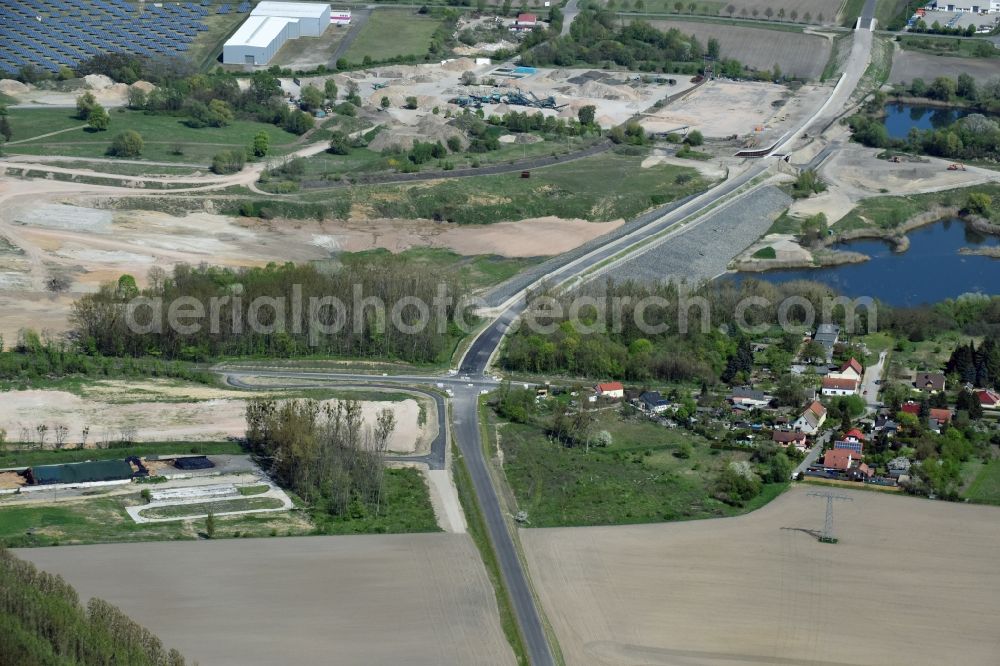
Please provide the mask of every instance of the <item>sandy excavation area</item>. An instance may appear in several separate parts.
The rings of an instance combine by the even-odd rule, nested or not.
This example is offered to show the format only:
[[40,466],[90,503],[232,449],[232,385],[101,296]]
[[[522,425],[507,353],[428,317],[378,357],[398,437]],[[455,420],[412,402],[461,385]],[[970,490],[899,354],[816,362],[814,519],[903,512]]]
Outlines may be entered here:
[[[36,428],[40,425],[48,426],[47,445],[54,445],[56,426],[62,425],[68,428],[67,444],[74,446],[81,442],[83,429],[89,427],[88,446],[100,441],[121,440],[123,429],[135,428],[135,442],[186,441],[217,441],[244,436],[246,427],[245,413],[246,393],[208,387],[176,388],[165,382],[132,383],[116,382],[100,382],[84,397],[65,391],[41,390],[11,391],[0,393],[0,429],[6,430],[9,439],[23,440],[28,432],[33,441],[37,441]],[[404,454],[427,450],[436,432],[436,416],[429,411],[434,405],[424,405],[428,411],[424,426],[419,423],[420,406],[415,398],[399,401],[362,401],[362,412],[365,422],[374,425],[378,412],[389,407],[395,412],[396,427],[388,443],[389,451]]]
[[184,654],[188,661],[215,666],[268,666],[285,663],[354,665],[391,664],[434,666],[445,664],[507,665],[516,663],[500,626],[494,593],[472,540],[466,535],[416,534],[121,544],[30,549],[16,552],[48,572],[60,574],[77,589],[82,602],[96,596],[111,602]]
[[815,666],[880,665],[995,665],[1000,649],[996,621],[1000,613],[1000,576],[994,556],[1000,549],[1000,508],[939,502],[863,491],[838,490],[854,499],[835,506],[835,528],[840,544],[823,544],[801,530],[822,528],[826,501],[805,495],[809,487],[796,487],[762,509],[743,517],[662,525],[522,530],[521,536],[532,577],[568,664],[631,666],[727,666],[735,664],[811,664]]
[[[596,121],[605,128],[622,123],[635,114],[646,110],[659,100],[691,87],[690,77],[670,75],[675,84],[642,80],[643,74],[636,72],[609,72],[592,69],[552,69],[538,68],[534,73],[513,75],[497,65],[477,65],[471,58],[458,58],[444,63],[408,66],[396,65],[381,67],[334,76],[338,86],[345,89],[353,81],[366,105],[393,121],[387,129],[391,132],[398,131],[401,126],[415,126],[423,119],[445,124],[444,111],[449,109],[454,113],[462,112],[460,107],[448,102],[456,97],[515,89],[544,98],[552,96],[560,109],[543,109],[503,104],[487,104],[482,107],[487,116],[515,111],[576,118],[579,107],[590,105],[596,106]],[[477,76],[477,85],[467,86],[461,83],[461,75],[468,70]],[[402,108],[408,96],[417,97],[418,109],[410,112]],[[391,107],[383,113],[378,105],[383,96],[390,100]],[[323,78],[312,78],[301,82],[306,86],[308,81],[322,87]],[[440,115],[436,116],[430,112],[434,106],[439,107]],[[382,87],[375,91],[375,83]]]
[[793,95],[786,86],[769,83],[714,80],[700,87],[689,95],[667,105],[659,110],[644,114],[640,122],[648,132],[681,131],[685,128],[698,129],[707,137],[724,138],[734,135],[741,137],[755,135],[762,145],[777,139],[800,120],[818,110],[829,94],[829,87],[806,85]]
[[[157,266],[169,271],[178,263],[205,263],[231,267],[258,266],[273,262],[327,259],[338,252],[385,248],[395,252],[422,246],[448,248],[465,255],[486,254],[514,257],[543,256],[564,252],[612,229],[616,223],[601,224],[546,218],[490,225],[464,225],[459,227],[429,220],[273,221],[231,217],[200,211],[178,216],[160,212],[100,209],[91,198],[45,194],[46,182],[0,180],[0,334],[8,341],[16,340],[18,330],[26,325],[59,333],[67,329],[69,310],[73,300],[128,272],[143,286],[150,268]],[[68,279],[69,290],[56,294],[47,288],[48,281],[56,276]],[[53,192],[65,192],[66,184],[53,182]]]

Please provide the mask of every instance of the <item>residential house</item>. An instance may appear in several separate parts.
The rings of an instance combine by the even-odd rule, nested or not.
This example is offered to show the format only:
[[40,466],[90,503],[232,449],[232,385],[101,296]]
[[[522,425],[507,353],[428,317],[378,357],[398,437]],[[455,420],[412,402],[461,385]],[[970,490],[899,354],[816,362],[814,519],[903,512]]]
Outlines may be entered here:
[[914,383],[915,388],[925,392],[934,393],[945,390],[945,376],[940,373],[931,373],[923,372],[917,374]]
[[875,432],[884,432],[889,436],[895,435],[898,430],[898,424],[891,418],[887,415],[881,414],[876,417],[873,428]]
[[909,401],[901,405],[900,411],[914,415],[919,417],[920,409],[920,405],[913,401]]
[[950,423],[952,416],[950,409],[942,408],[931,408],[929,411],[929,419],[936,421],[940,424],[946,423]]
[[823,346],[826,351],[827,361],[832,358],[834,347],[839,340],[840,327],[832,324],[820,324],[817,328],[815,335],[813,336],[813,340]]
[[827,411],[825,407],[818,401],[813,401],[799,417],[792,424],[793,429],[800,431],[807,434],[816,434],[822,426],[826,419]]
[[848,449],[833,449],[826,452],[823,459],[823,466],[825,469],[845,472],[851,468],[856,463],[860,462],[860,458],[857,453]]
[[847,470],[847,478],[853,481],[866,482],[872,477],[873,472],[869,466],[863,462]]
[[799,449],[803,450],[807,448],[807,443],[806,434],[802,432],[789,431],[783,430],[775,430],[772,434],[772,441],[784,447],[792,445]]
[[638,399],[638,405],[640,409],[649,413],[661,413],[669,408],[670,404],[668,400],[664,399],[658,391],[646,391],[641,394]]
[[834,450],[849,450],[855,453],[859,460],[863,454],[863,442],[855,439],[851,440],[840,440],[834,442]]
[[516,18],[513,24],[511,25],[510,30],[515,32],[524,31],[529,31],[535,28],[538,23],[536,15],[528,13],[521,13]]
[[761,407],[767,406],[771,402],[772,397],[767,395],[762,391],[752,389],[744,387],[735,389],[729,397],[730,402],[734,405],[741,406],[746,408]]
[[622,399],[624,396],[624,388],[621,382],[613,381],[615,382],[599,383],[595,388],[596,396],[611,399]]
[[986,389],[988,390],[979,390],[975,392],[976,396],[980,402],[981,406],[985,409],[1000,409],[1000,394],[998,394],[992,390]]
[[841,378],[827,376],[822,379],[821,390],[822,394],[826,396],[842,396],[853,395],[857,393],[859,383],[857,379]]
[[853,356],[849,361],[845,363],[837,370],[828,374],[827,377],[841,379],[849,379],[857,382],[861,381],[863,374],[863,367]]
[[857,442],[864,442],[865,438],[862,432],[857,428],[852,428],[845,433],[843,437],[844,441]]

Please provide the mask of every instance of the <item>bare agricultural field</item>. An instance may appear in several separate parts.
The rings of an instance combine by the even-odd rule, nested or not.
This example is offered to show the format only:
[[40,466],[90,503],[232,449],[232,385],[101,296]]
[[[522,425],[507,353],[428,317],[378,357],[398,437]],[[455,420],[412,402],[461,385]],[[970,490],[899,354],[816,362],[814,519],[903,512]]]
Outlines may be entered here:
[[[131,398],[125,401],[114,385],[121,389],[122,382],[109,382],[99,385],[94,394],[83,397],[66,391],[44,390],[9,391],[0,394],[0,426],[12,439],[25,430],[31,434],[38,425],[47,425],[52,432],[57,424],[69,428],[69,442],[76,442],[85,427],[90,427],[90,441],[107,441],[118,439],[124,428],[135,427],[135,442],[187,441],[219,441],[233,437],[243,437],[246,428],[245,411],[247,392],[206,387],[173,387],[169,382],[145,382],[129,382],[126,386]],[[390,407],[396,415],[396,428],[388,443],[389,451],[405,454],[427,449],[435,434],[437,420],[431,414],[422,425],[419,421],[420,406],[415,399],[389,401],[362,401],[362,414],[367,423],[374,423],[379,410]]]
[[514,657],[502,631],[493,590],[475,547],[467,535],[414,535],[322,537],[129,544],[28,549],[17,551],[18,556],[31,561],[44,570],[61,575],[79,592],[82,601],[97,596],[114,604],[194,662],[216,665],[320,664],[514,664]]
[[719,40],[721,57],[732,58],[756,70],[771,70],[776,63],[785,74],[808,79],[818,79],[822,73],[831,52],[832,41],[819,35],[793,32],[786,32],[705,22],[701,23],[685,21],[653,21],[653,25],[662,30],[676,28],[686,34],[694,34],[703,45],[711,38]]
[[888,83],[909,83],[916,78],[922,78],[928,82],[939,76],[954,78],[963,73],[969,74],[979,82],[983,82],[1000,77],[1000,66],[995,59],[983,59],[959,57],[941,56],[896,48],[894,54]]
[[879,493],[836,489],[854,499],[835,506],[837,545],[819,543],[808,531],[822,528],[826,501],[805,495],[809,488],[797,487],[755,512],[741,517],[656,525],[521,530],[521,538],[536,587],[568,664],[724,666],[731,664],[811,664],[822,666],[873,664],[937,665],[959,661],[965,666],[995,664],[1000,647],[994,621],[1000,612],[1000,575],[993,557],[1000,547],[1000,508],[953,504]]

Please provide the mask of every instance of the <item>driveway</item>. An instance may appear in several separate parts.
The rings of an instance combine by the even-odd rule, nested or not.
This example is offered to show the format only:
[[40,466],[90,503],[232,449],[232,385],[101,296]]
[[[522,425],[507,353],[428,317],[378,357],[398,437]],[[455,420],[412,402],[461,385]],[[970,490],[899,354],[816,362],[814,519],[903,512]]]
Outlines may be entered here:
[[819,457],[822,451],[824,446],[829,440],[832,434],[832,430],[827,430],[817,439],[815,444],[809,451],[803,461],[792,471],[792,476],[795,477],[802,473],[809,467],[815,464]]
[[866,401],[869,411],[874,411],[879,406],[878,393],[880,389],[880,381],[884,373],[884,367],[888,352],[884,351],[879,354],[879,360],[865,369],[861,387],[862,392],[862,396]]

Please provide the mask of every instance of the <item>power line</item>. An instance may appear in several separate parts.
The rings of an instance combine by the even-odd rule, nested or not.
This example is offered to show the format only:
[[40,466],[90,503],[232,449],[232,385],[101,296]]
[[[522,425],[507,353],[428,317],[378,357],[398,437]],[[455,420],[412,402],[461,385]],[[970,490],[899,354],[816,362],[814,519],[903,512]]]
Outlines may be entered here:
[[824,526],[823,532],[819,540],[824,543],[837,543],[837,538],[833,536],[833,504],[835,500],[846,501],[853,501],[853,498],[843,495],[837,495],[830,492],[823,492],[813,491],[806,494],[812,496],[826,498],[827,503]]

